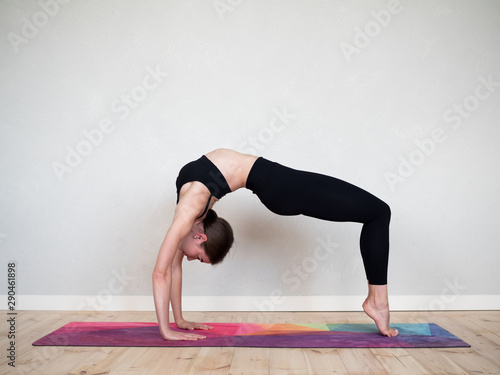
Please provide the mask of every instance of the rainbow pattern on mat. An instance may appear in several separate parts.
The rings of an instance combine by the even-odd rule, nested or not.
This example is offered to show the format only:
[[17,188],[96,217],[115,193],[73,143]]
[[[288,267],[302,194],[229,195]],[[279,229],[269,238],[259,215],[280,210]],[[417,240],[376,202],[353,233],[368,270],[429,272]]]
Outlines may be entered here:
[[[72,322],[32,343],[36,346],[99,346],[144,347],[259,347],[282,348],[419,348],[442,347],[469,347],[471,346],[434,323],[402,324],[390,325],[399,331],[399,336],[391,338],[381,336],[374,324],[265,324],[243,323],[205,323],[214,327],[210,331],[192,331],[205,335],[206,339],[195,341],[166,341],[162,339],[157,323],[127,322]],[[178,330],[175,325],[171,324],[172,330]]]

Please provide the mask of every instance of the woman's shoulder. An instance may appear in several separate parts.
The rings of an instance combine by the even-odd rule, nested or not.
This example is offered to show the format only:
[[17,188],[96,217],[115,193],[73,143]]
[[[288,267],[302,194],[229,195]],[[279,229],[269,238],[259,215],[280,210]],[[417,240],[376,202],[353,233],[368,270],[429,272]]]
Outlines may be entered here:
[[207,204],[207,200],[211,198],[210,205],[210,209],[217,200],[215,197],[212,197],[210,192],[206,186],[202,183],[197,181],[193,181],[185,183],[180,191],[179,200],[176,206],[176,214],[181,213],[185,214],[189,212],[188,216],[192,216],[193,218],[197,218],[203,210]]

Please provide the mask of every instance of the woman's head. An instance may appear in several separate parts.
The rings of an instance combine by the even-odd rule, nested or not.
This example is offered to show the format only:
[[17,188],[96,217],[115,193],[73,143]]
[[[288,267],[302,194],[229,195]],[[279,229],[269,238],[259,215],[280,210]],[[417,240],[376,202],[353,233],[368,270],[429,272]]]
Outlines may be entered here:
[[233,231],[229,223],[224,219],[219,217],[214,210],[209,209],[202,223],[207,240],[203,243],[206,254],[210,260],[210,263],[214,265],[219,263],[224,259],[231,247],[234,241]]

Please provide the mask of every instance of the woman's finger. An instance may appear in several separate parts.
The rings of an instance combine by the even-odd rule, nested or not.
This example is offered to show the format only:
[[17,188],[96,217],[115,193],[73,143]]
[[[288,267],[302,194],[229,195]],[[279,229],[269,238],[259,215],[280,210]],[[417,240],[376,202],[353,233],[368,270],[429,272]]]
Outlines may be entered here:
[[198,329],[206,330],[213,329],[213,328],[214,327],[203,324],[197,324],[196,327]]

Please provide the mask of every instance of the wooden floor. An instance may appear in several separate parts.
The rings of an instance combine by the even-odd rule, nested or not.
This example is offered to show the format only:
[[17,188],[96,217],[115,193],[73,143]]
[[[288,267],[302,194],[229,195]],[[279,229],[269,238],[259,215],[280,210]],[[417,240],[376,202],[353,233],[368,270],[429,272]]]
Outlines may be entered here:
[[[415,323],[434,322],[472,345],[471,348],[436,349],[280,349],[258,348],[147,348],[95,347],[32,347],[32,342],[71,321],[155,321],[155,312],[72,312],[18,311],[16,326],[16,367],[12,368],[7,363],[8,342],[6,325],[7,315],[4,310],[1,339],[0,374],[40,374],[47,375],[70,374],[80,375],[85,374],[244,374],[403,374],[500,374],[500,311],[476,312],[392,312],[393,323]],[[185,313],[185,319],[208,322],[311,323],[372,323],[362,312],[345,313],[275,312],[264,313],[231,312]]]

